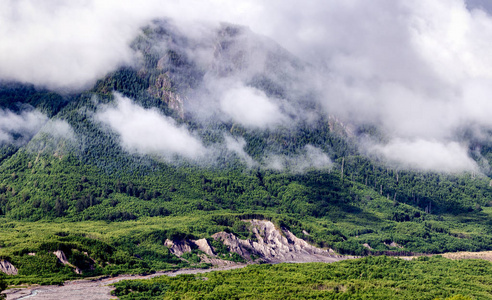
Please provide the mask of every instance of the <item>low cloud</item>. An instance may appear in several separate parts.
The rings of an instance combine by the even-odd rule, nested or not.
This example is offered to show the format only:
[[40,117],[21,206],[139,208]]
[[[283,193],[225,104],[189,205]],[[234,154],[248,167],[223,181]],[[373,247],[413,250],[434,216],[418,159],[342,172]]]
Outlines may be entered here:
[[239,85],[225,91],[220,100],[220,110],[226,114],[235,122],[247,127],[258,128],[266,128],[270,126],[279,125],[286,122],[287,118],[284,116],[279,107],[273,100],[268,98],[264,92],[254,88],[241,85]]
[[374,145],[369,148],[372,153],[377,155],[381,155],[391,164],[396,164],[404,168],[409,169],[425,171],[439,171],[453,173],[468,171],[478,171],[478,166],[474,160],[469,157],[467,147],[456,142],[443,142],[432,140],[413,140],[395,139],[385,145]]
[[252,159],[245,151],[244,149],[246,145],[246,141],[242,137],[236,138],[229,135],[224,136],[226,148],[229,151],[234,153],[250,168],[258,164],[257,163],[257,162]]
[[20,146],[28,142],[48,120],[47,116],[36,110],[30,111],[24,111],[18,114],[8,110],[0,110],[0,144],[13,144],[17,146]]
[[[483,133],[492,129],[490,97],[492,97],[492,61],[487,49],[492,48],[492,6],[485,0],[414,1],[390,0],[379,0],[372,2],[357,0],[346,2],[332,0],[304,3],[302,11],[294,0],[274,0],[266,2],[254,0],[231,5],[223,5],[222,13],[208,13],[205,19],[217,19],[247,25],[255,32],[270,37],[302,60],[310,63],[314,68],[302,74],[300,84],[321,97],[316,98],[326,114],[335,115],[344,123],[377,125],[390,143],[380,145],[380,149],[390,149],[379,153],[400,166],[436,171],[474,170],[477,166],[464,147],[469,142],[461,135],[465,131],[481,134],[478,138],[484,139]],[[220,109],[239,123],[246,124],[256,122],[267,127],[273,125],[249,118],[247,111],[235,116],[238,107],[226,108],[222,97]],[[415,162],[413,158],[420,157],[425,152],[431,156],[457,157],[432,164]],[[211,8],[219,2],[206,0],[202,6]],[[394,152],[398,144],[406,155],[395,156]],[[204,17],[198,11],[185,18]],[[261,55],[257,55],[259,62],[265,62]],[[242,104],[226,100],[225,104]],[[276,127],[283,121],[271,123]],[[289,76],[297,70],[289,70]],[[181,18],[171,12],[172,17]]]
[[[416,165],[412,157],[420,157],[421,150],[433,157],[455,154],[458,160],[447,159],[447,163],[423,164],[419,168],[436,171],[473,169],[475,165],[461,145],[460,133],[471,128],[481,134],[492,128],[490,99],[492,95],[492,58],[489,54],[492,44],[492,5],[486,0],[409,1],[399,0],[352,1],[314,0],[302,5],[293,0],[249,1],[194,0],[172,1],[146,0],[137,2],[126,0],[88,1],[62,1],[7,0],[0,3],[0,80],[18,80],[57,89],[83,88],[123,64],[132,64],[135,55],[128,46],[142,27],[154,18],[171,18],[179,29],[190,38],[201,37],[207,26],[193,25],[195,20],[218,22],[222,21],[249,26],[253,32],[270,37],[302,60],[310,63],[316,69],[292,78],[300,70],[281,67],[271,69],[275,79],[296,78],[287,82],[297,86],[288,92],[298,89],[312,90],[325,113],[356,124],[370,123],[380,127],[391,143],[380,146],[380,154],[405,166]],[[230,119],[247,127],[266,128],[291,123],[291,115],[302,114],[300,109],[287,109],[283,102],[250,86],[251,75],[263,69],[270,58],[266,53],[276,47],[261,48],[261,40],[242,36],[240,44],[233,46],[213,40],[188,54],[201,67],[216,67],[216,77],[208,76],[212,80],[229,76],[230,65],[237,71],[231,79],[241,83],[214,91],[211,83],[210,106],[203,101],[196,101],[198,109],[210,110],[207,116],[227,115]],[[173,153],[177,151],[148,142],[144,147],[128,142],[126,146],[138,151],[166,149]],[[181,127],[163,117],[167,126],[189,135],[197,148],[202,144]],[[13,138],[12,132],[2,130],[0,140],[7,141]],[[394,158],[397,144],[408,154]],[[214,65],[218,56],[226,65]],[[299,99],[298,94],[284,99]],[[418,147],[402,147],[413,144]],[[227,45],[233,48],[226,51]]]
[[0,79],[13,80],[44,86],[53,89],[80,89],[92,84],[99,78],[123,64],[130,64],[134,58],[129,44],[136,36],[140,27],[144,25],[155,15],[158,8],[156,1],[146,1],[145,5],[136,4],[131,1],[63,1],[51,0],[43,1],[23,0],[19,1],[5,0],[0,5]]
[[46,152],[56,155],[62,155],[69,152],[73,153],[78,150],[80,145],[73,129],[67,121],[58,119],[51,119],[45,123],[43,127],[39,131],[31,140],[26,147],[27,150],[33,152],[33,153]]
[[119,134],[123,148],[132,153],[156,155],[169,159],[176,155],[182,156],[189,159],[194,159],[205,156],[207,149],[202,145],[201,141],[192,135],[185,126],[177,125],[174,119],[163,115],[155,109],[145,109],[134,103],[129,99],[118,94],[115,94],[115,106],[107,106],[95,115],[95,119],[100,122],[109,126],[109,128]]
[[297,155],[293,156],[279,155],[271,155],[267,156],[263,159],[265,168],[268,169],[279,171],[287,170],[294,173],[302,173],[311,169],[327,169],[331,168],[333,164],[329,157],[320,149],[315,147],[311,145],[306,145],[304,149],[302,154]]
[[57,119],[53,119],[49,121],[48,121],[44,127],[42,128],[40,132],[48,134],[55,138],[59,139],[63,139],[71,141],[76,141],[75,133],[72,127],[64,120]]

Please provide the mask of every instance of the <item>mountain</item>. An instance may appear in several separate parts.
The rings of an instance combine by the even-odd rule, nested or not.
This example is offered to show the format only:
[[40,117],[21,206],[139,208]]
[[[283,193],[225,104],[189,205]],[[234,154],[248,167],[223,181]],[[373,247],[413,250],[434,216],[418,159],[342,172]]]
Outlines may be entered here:
[[233,254],[223,240],[212,237],[221,231],[243,240],[255,240],[254,230],[245,219],[269,220],[279,228],[318,247],[330,248],[339,253],[352,255],[429,253],[492,250],[492,191],[488,160],[492,152],[488,139],[475,140],[464,131],[460,139],[470,143],[468,151],[476,167],[463,172],[436,172],[394,164],[367,150],[366,144],[385,143],[388,138],[384,129],[375,124],[346,120],[326,110],[319,99],[325,95],[315,79],[319,68],[304,62],[268,38],[256,35],[247,28],[230,24],[201,24],[195,32],[188,32],[168,20],[157,20],[144,27],[131,44],[135,57],[134,62],[104,76],[88,89],[81,91],[55,91],[17,82],[2,82],[0,89],[0,233],[0,258],[16,268],[18,275],[8,277],[9,283],[56,283],[69,278],[103,274],[138,273],[192,266],[209,266],[200,249],[190,247],[187,255],[176,256],[170,245],[206,239],[223,260],[243,261],[244,257]]

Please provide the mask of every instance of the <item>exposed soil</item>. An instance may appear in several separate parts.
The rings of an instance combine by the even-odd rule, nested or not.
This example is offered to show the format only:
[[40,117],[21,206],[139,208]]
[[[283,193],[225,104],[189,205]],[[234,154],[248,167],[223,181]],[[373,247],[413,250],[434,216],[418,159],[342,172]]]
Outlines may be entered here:
[[450,259],[481,259],[489,261],[492,261],[492,251],[486,251],[482,252],[465,252],[447,253],[441,255],[444,257]]
[[4,273],[8,275],[17,275],[18,273],[18,271],[16,267],[12,265],[9,261],[4,260],[0,260],[0,272]]
[[[232,233],[223,232],[219,232],[211,236],[216,240],[220,240],[232,252],[239,254],[246,262],[263,262],[270,263],[293,262],[332,262],[353,257],[336,255],[332,249],[324,249],[318,248],[297,237],[291,232],[285,228],[276,228],[272,222],[263,220],[248,220],[244,222],[249,223],[249,229],[254,236],[254,239],[241,239]],[[165,244],[170,250],[174,254],[180,257],[185,253],[190,252],[196,248],[207,254],[209,258],[204,258],[204,262],[209,262],[215,265],[223,266],[228,261],[221,261],[205,238],[197,241],[191,240],[166,240]]]

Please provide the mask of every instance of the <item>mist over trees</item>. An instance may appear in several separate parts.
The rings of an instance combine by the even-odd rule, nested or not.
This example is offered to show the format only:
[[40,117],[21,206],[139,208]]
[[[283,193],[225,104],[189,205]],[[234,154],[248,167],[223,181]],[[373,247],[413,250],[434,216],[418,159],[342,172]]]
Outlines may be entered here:
[[[212,235],[222,231],[252,241],[256,238],[244,220],[265,219],[318,247],[331,249],[341,255],[388,256],[492,250],[491,214],[492,208],[490,95],[488,42],[490,16],[478,1],[451,0],[446,3],[391,1],[340,3],[336,1],[306,3],[301,11],[292,3],[249,1],[257,10],[236,11],[246,3],[226,4],[215,13],[216,2],[166,4],[144,0],[139,8],[129,2],[104,4],[93,1],[51,7],[31,1],[1,3],[0,33],[5,33],[0,48],[0,258],[18,267],[18,275],[0,275],[0,286],[30,283],[59,284],[66,280],[90,276],[144,273],[188,267],[210,268],[204,254],[194,248],[182,258],[172,252],[168,242],[205,239],[222,258],[236,263],[245,260]],[[427,269],[426,258],[410,264],[386,258],[368,258],[332,268],[353,268],[359,271],[343,280],[358,280],[366,266]],[[459,265],[433,257],[429,262],[452,269]],[[381,269],[370,274],[376,278],[401,274]],[[70,264],[64,264],[53,254],[61,250]],[[172,285],[164,279],[159,285],[160,292]],[[134,286],[121,284],[122,296]],[[40,23],[40,36],[29,40]],[[198,21],[204,12],[215,12]],[[57,35],[44,35],[54,28]],[[258,267],[268,274],[270,267]]]

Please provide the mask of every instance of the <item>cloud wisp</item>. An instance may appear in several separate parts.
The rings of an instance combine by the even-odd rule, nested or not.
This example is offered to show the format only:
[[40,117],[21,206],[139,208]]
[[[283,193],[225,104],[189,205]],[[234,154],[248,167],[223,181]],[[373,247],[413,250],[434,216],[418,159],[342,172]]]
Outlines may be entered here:
[[18,146],[20,146],[27,143],[39,130],[48,120],[47,116],[36,110],[28,111],[24,111],[19,114],[17,114],[8,110],[0,110],[0,144],[12,144]]
[[246,164],[248,168],[251,168],[258,165],[258,164],[252,157],[248,155],[244,149],[246,145],[246,141],[242,138],[236,138],[229,135],[224,135],[226,149],[230,152],[235,153],[238,157],[240,159]]
[[279,171],[284,171],[286,170],[295,173],[302,173],[312,169],[330,169],[334,163],[331,160],[322,150],[311,145],[306,145],[301,154],[296,155],[292,156],[280,155],[268,155],[263,159],[264,163],[263,167],[267,169]]
[[167,159],[171,159],[175,156],[181,156],[190,159],[197,159],[206,155],[207,150],[203,145],[200,140],[192,135],[185,126],[179,126],[174,119],[163,115],[155,109],[146,109],[134,103],[128,98],[115,93],[115,106],[107,106],[95,114],[94,119],[106,125],[120,136],[120,140],[124,149],[132,153],[137,153],[143,155],[157,155]]
[[220,100],[220,110],[228,116],[234,121],[246,127],[255,128],[264,128],[281,125],[287,122],[287,118],[281,111],[279,106],[275,102],[268,98],[263,91],[251,87],[243,86],[237,86],[228,89],[225,91]]
[[469,156],[467,147],[456,142],[448,142],[424,140],[409,140],[395,139],[384,145],[374,145],[369,148],[372,153],[384,156],[389,162],[402,168],[421,171],[433,171],[437,170],[449,173],[455,173],[464,171],[477,172],[479,168],[476,162]]
[[59,119],[50,119],[42,126],[36,134],[29,142],[26,147],[27,150],[33,153],[39,153],[41,152],[50,153],[57,156],[61,156],[67,153],[72,153],[78,151],[80,144],[73,129],[67,121]]

